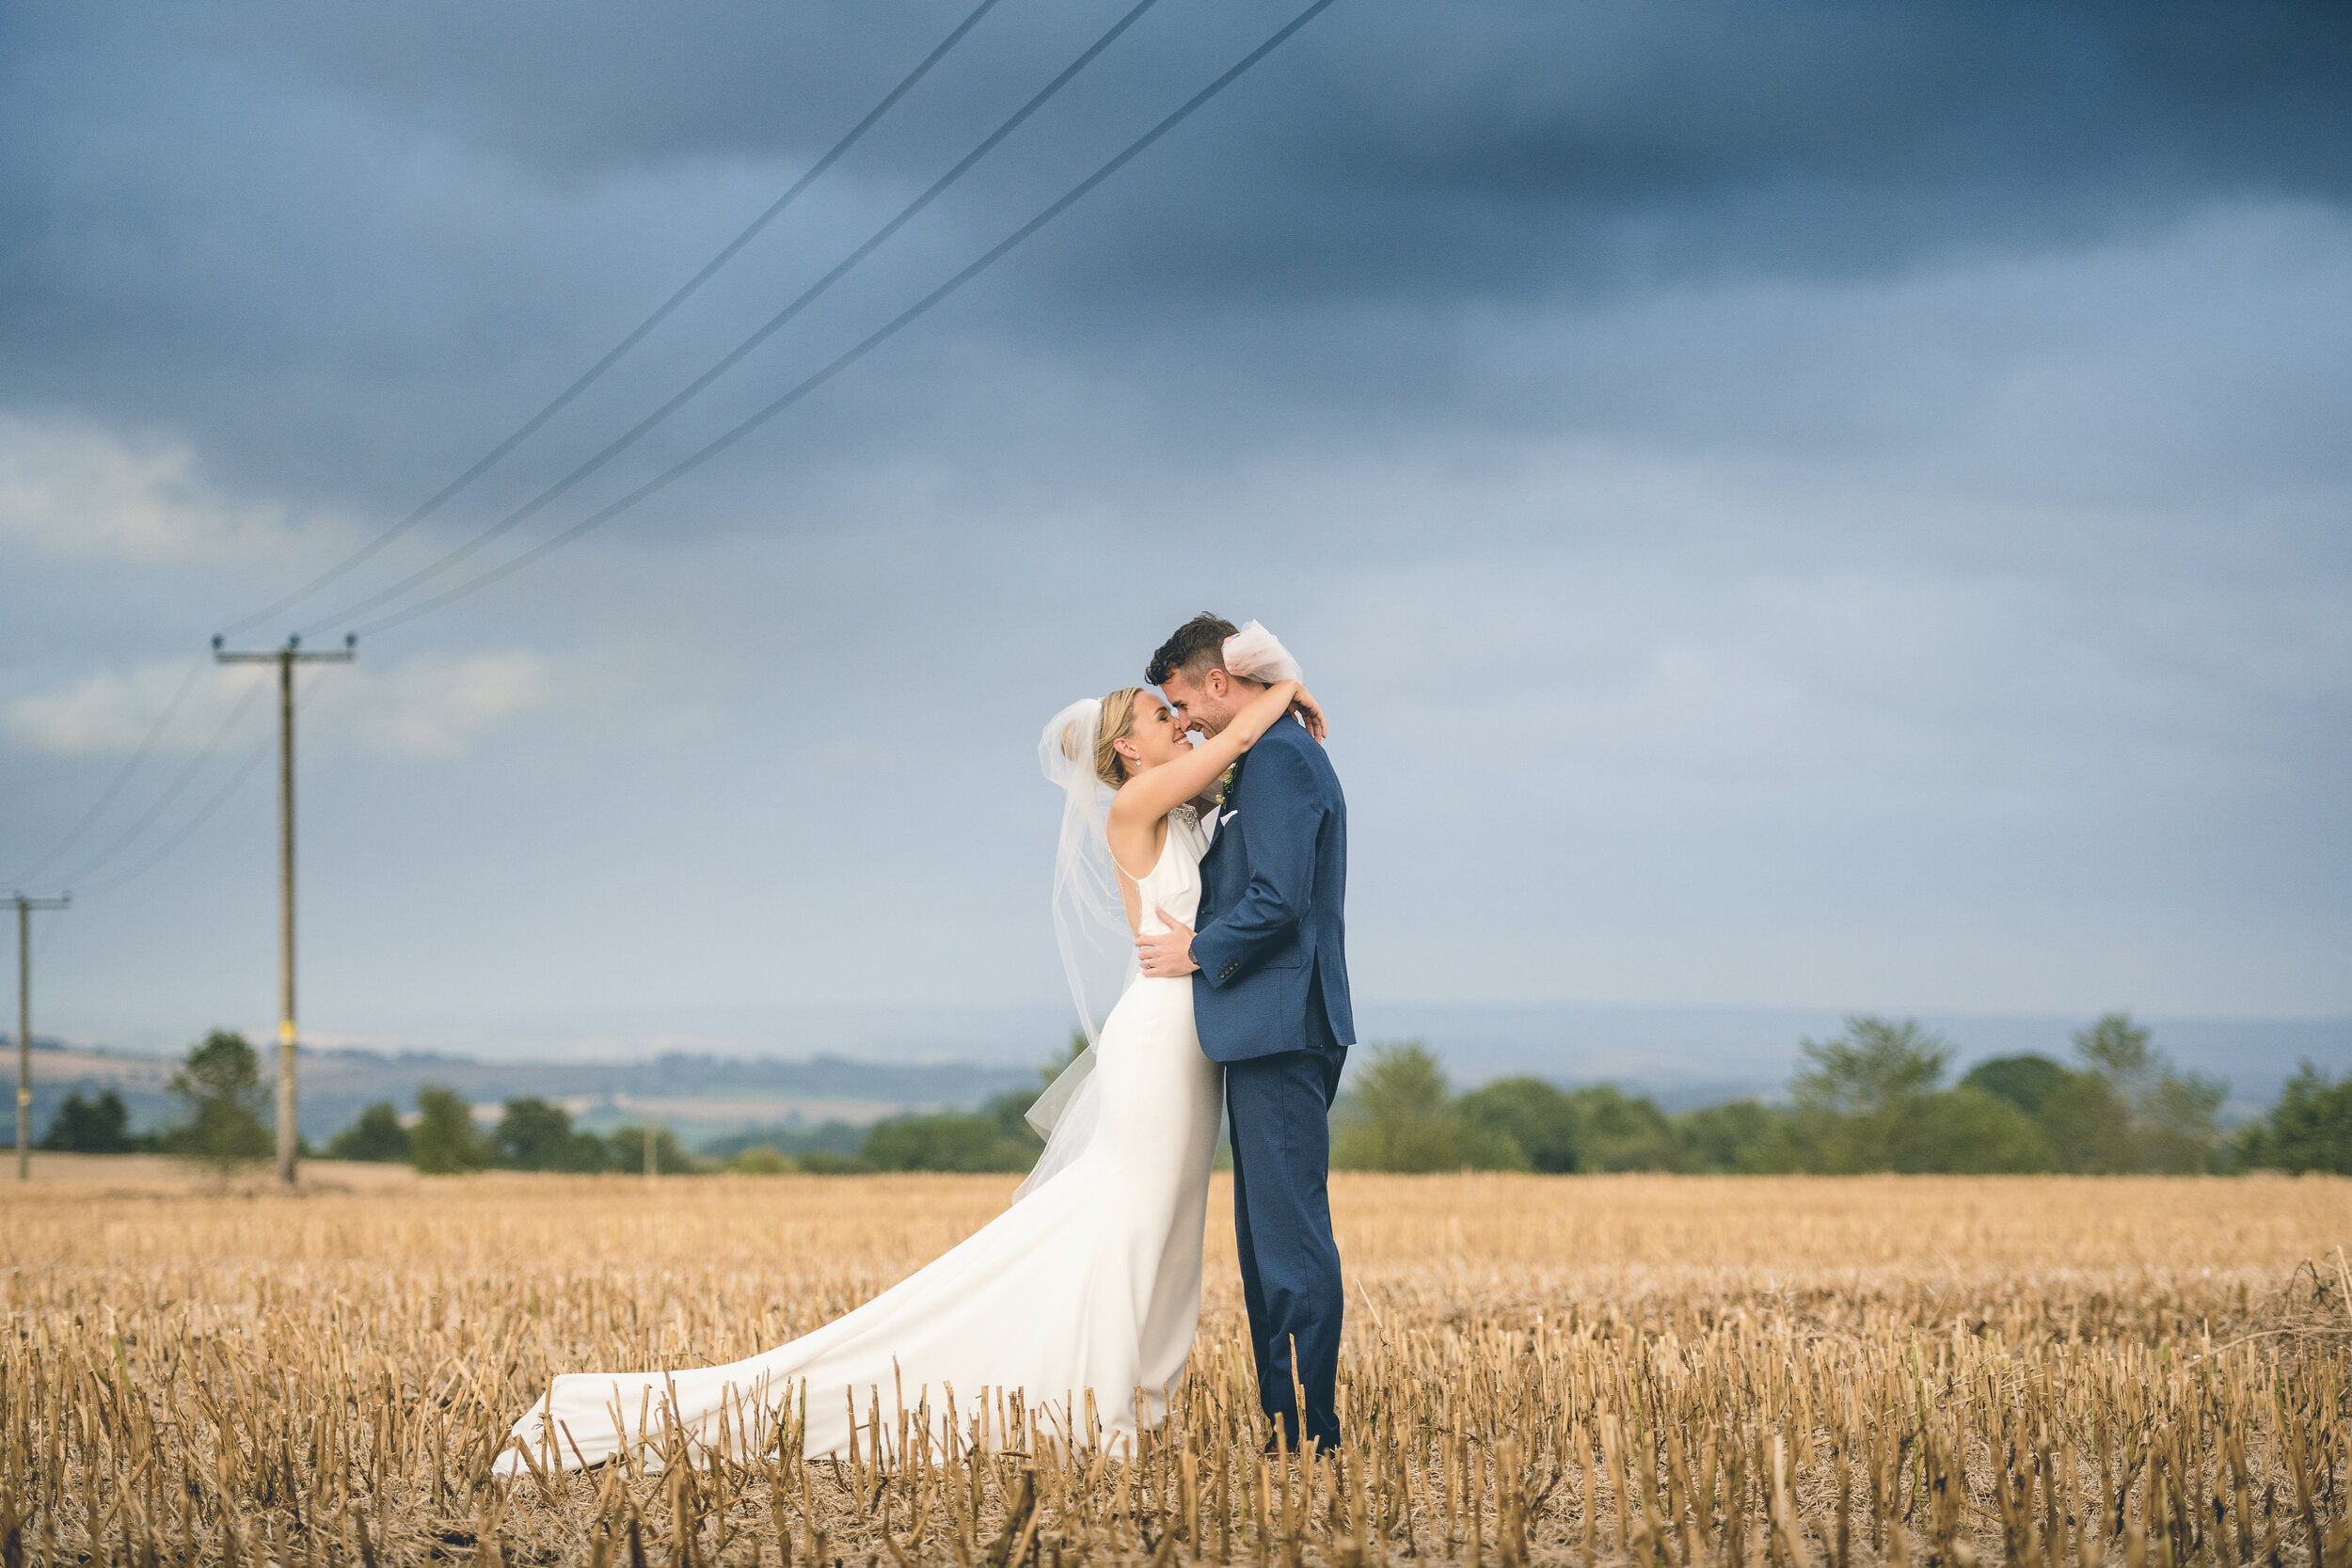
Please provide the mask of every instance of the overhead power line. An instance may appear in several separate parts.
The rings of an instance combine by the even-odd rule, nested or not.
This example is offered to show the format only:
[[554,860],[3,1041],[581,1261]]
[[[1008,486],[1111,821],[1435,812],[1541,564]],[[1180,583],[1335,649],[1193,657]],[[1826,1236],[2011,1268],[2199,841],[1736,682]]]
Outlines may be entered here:
[[807,396],[950,296],[1064,213],[1274,52],[1336,0],[1315,0],[1201,90],[994,246],[866,338],[766,405],[644,483],[525,552],[429,598],[353,628],[356,635],[373,635],[444,607],[505,578],[649,499]]
[[675,394],[563,477],[468,540],[392,585],[303,627],[303,636],[347,626],[352,619],[391,603],[463,562],[571,491],[699,395],[850,273],[958,182],[1072,81],[1158,2],[1138,0],[1135,5],[967,153],[842,260]]
[[194,815],[143,860],[128,869],[91,884],[74,889],[82,896],[102,895],[138,879],[173,854],[199,831],[251,776],[275,747],[275,737],[269,737],[257,744],[224,784]]
[[11,880],[14,885],[28,883],[75,845],[106,810],[156,745],[206,664],[201,657],[192,662],[183,679],[136,748],[81,819],[42,857]]
[[[277,736],[266,736],[254,746],[225,782],[196,812],[144,859],[125,870],[74,890],[81,896],[101,895],[124,886],[153,869],[187,843],[238,791],[278,745]],[[298,707],[306,712],[318,686],[315,679],[306,680],[298,689],[295,699]]]
[[982,0],[854,126],[717,254],[596,362],[489,451],[394,525],[301,587],[222,628],[223,637],[236,635],[289,609],[348,574],[455,498],[573,402],[714,276],[845,154],[938,64],[1000,0]]
[[198,752],[176,778],[131,827],[96,856],[81,863],[63,880],[68,887],[99,870],[140,838],[198,775],[254,705],[262,690],[258,685],[248,690],[206,745]]

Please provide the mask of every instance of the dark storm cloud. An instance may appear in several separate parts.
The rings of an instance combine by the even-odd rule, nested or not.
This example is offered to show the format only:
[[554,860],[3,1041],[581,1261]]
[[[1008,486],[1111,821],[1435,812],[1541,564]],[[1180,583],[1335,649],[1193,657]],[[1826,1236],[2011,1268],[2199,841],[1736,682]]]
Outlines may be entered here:
[[[2215,191],[2337,197],[2352,179],[2352,18],[2323,7],[1728,6],[1351,3],[1332,12],[1164,158],[1160,176],[1106,194],[1090,276],[1229,293],[1373,291],[1416,297],[1689,269],[1877,266],[1956,239],[2068,237],[2163,214]],[[792,8],[435,7],[351,14],[289,6],[193,23],[196,40],[565,177],[698,159],[795,160],[812,156],[962,8],[834,5]],[[938,167],[939,151],[1022,95],[1114,11],[1103,5],[1006,6],[861,156],[863,168],[915,182]],[[1057,150],[1104,148],[1212,71],[1279,13],[1263,4],[1171,4],[1135,31],[1035,137],[1025,162],[1053,167]]]
[[[2352,173],[2352,20],[2334,8],[1410,5],[1344,0],[1233,92],[912,335],[696,482],[713,497],[781,470],[809,484],[897,459],[1086,465],[1093,452],[1281,451],[1290,444],[1569,427],[1648,438],[1873,446],[1927,427],[2039,327],[2034,260],[2162,240],[2218,203],[2336,206]],[[834,4],[808,6],[104,6],[8,14],[0,85],[0,401],[186,434],[222,481],[319,505],[396,514],[532,407],[731,233],[963,12],[963,4]],[[1104,4],[1008,0],[850,160],[615,376],[450,521],[493,516],[694,371],[866,231],[1117,13]],[[616,485],[691,448],[970,256],[1258,38],[1279,13],[1258,2],[1167,0],[1065,96],[828,301],[612,471]],[[1904,278],[1958,266],[1986,269],[1981,341],[1894,363],[1867,337],[1901,335]],[[2318,385],[2225,405],[2240,428],[2221,461],[2330,469]],[[1804,291],[1818,283],[1883,286],[1883,307],[1815,324]],[[1787,359],[1836,360],[1837,396],[1793,395]],[[2114,387],[2118,420],[2137,429],[2146,388]],[[2206,322],[2150,321],[2157,341],[2196,337]],[[2264,376],[2277,383],[2279,343],[2254,326]]]
[[[1090,319],[1367,295],[1413,301],[1653,282],[1662,276],[1885,270],[1950,245],[2056,243],[2166,218],[2215,195],[2339,198],[2352,175],[2352,19],[2326,7],[1683,7],[1347,1],[1133,176],[1099,195],[1021,275],[1039,281],[1008,328],[1063,330]],[[564,307],[612,309],[678,269],[756,199],[761,180],[719,181],[717,171],[758,169],[770,184],[818,151],[962,11],[962,5],[819,5],[79,8],[11,23],[4,183],[11,336],[95,326],[237,372],[364,321],[376,374],[497,363],[564,331]],[[1139,127],[1265,30],[1265,5],[1166,3],[983,174],[972,223],[990,233]],[[912,189],[1115,13],[1104,5],[1007,3],[850,162],[856,179]],[[142,298],[119,275],[152,250],[170,253],[171,293]],[[634,178],[638,225],[579,211]],[[463,209],[420,217],[421,186],[459,193]],[[963,253],[961,235],[932,230],[907,242]]]

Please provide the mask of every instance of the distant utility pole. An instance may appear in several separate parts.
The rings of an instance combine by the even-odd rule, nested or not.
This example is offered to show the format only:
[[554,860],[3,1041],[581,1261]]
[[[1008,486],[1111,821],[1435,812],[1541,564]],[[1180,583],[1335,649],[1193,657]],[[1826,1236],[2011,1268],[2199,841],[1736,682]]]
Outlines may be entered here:
[[16,1133],[17,1175],[21,1181],[29,1180],[31,1082],[31,969],[30,913],[35,911],[64,910],[71,904],[68,897],[46,899],[29,897],[20,893],[10,896],[17,911],[20,983],[17,1040],[19,1071],[16,1102]]
[[356,637],[346,637],[343,649],[326,652],[302,652],[298,637],[290,637],[282,648],[262,652],[226,652],[221,637],[213,639],[214,655],[217,663],[275,663],[278,669],[280,732],[279,807],[279,1066],[276,1090],[278,1166],[280,1179],[290,1186],[296,1180],[297,1144],[294,868],[294,667],[307,662],[351,662],[356,657]]

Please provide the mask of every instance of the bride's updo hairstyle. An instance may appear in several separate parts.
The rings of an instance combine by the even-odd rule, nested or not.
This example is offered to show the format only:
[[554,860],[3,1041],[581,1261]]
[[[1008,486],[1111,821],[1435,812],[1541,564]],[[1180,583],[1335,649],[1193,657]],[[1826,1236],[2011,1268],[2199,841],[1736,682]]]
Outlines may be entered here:
[[[1126,781],[1122,756],[1115,750],[1115,742],[1133,734],[1136,697],[1145,689],[1140,687],[1123,687],[1105,695],[1101,701],[1097,737],[1091,763],[1097,777],[1107,786],[1117,791]],[[1081,726],[1073,721],[1062,731],[1062,753],[1075,763],[1089,760],[1079,755],[1083,746]]]

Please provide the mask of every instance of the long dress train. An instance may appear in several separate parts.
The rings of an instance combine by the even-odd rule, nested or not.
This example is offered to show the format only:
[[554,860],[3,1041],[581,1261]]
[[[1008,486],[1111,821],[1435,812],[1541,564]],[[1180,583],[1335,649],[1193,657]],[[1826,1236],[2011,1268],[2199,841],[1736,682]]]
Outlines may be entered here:
[[[673,1425],[691,1446],[718,1447],[722,1430],[806,1410],[803,1451],[812,1459],[848,1448],[854,1416],[878,1396],[893,1440],[896,1408],[928,1404],[942,1436],[950,1385],[966,1416],[981,1402],[1018,1394],[1029,1411],[1062,1410],[1082,1440],[1089,1390],[1107,1442],[1165,1416],[1163,1390],[1182,1372],[1198,1325],[1206,1199],[1221,1107],[1221,1069],[1203,1055],[1195,1032],[1190,978],[1141,978],[1130,984],[1102,1029],[1096,1048],[1101,1122],[1075,1160],[1033,1186],[1000,1216],[929,1265],[851,1312],[795,1340],[734,1364],[691,1370],[564,1374],[516,1423],[494,1470],[515,1476],[528,1467],[516,1443],[548,1469],[599,1463],[634,1445],[645,1456],[659,1454]],[[1189,924],[1197,911],[1203,835],[1188,811],[1171,815],[1165,848],[1138,890],[1148,929],[1160,929],[1155,906]]]

